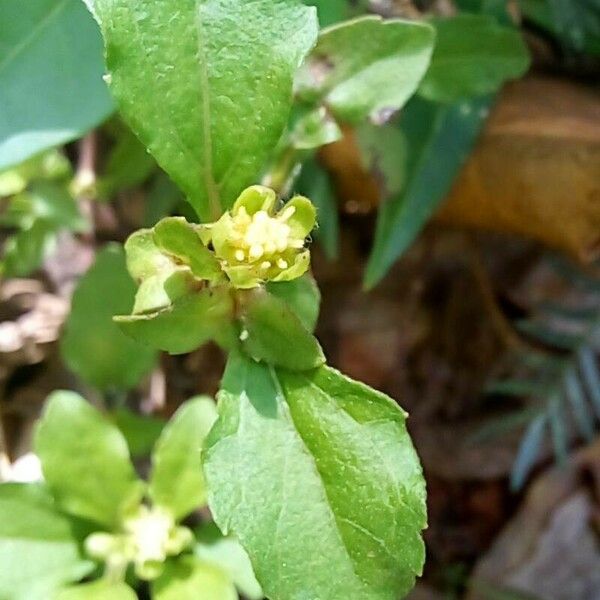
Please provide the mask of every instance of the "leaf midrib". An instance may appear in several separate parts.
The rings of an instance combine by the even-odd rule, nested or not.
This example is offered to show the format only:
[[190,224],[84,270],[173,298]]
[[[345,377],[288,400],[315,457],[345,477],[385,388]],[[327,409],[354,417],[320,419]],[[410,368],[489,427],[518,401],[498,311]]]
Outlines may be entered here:
[[[330,514],[342,546],[349,561],[352,566],[352,570],[358,581],[368,588],[372,585],[367,581],[358,573],[356,561],[352,555],[339,525],[339,521],[344,522],[358,529],[373,540],[377,542],[384,552],[395,564],[397,559],[390,552],[383,541],[378,538],[371,532],[367,530],[361,525],[343,517],[339,517],[334,511],[327,487],[324,482],[324,478],[320,470],[313,454],[307,446],[302,436],[295,423],[291,409],[288,412],[291,424],[296,432],[301,443],[307,454],[311,459],[316,473],[321,483],[322,490],[327,502],[326,501],[327,508]],[[285,401],[287,406],[287,398],[275,369],[269,365],[270,374],[277,392]],[[327,395],[325,391],[314,383],[313,381],[305,377],[305,379],[309,386],[317,389],[319,393]]]
[[34,28],[14,47],[12,51],[8,53],[0,63],[0,73],[14,60],[25,51],[50,24],[66,7],[70,0],[62,0],[49,11],[43,19],[38,22]]

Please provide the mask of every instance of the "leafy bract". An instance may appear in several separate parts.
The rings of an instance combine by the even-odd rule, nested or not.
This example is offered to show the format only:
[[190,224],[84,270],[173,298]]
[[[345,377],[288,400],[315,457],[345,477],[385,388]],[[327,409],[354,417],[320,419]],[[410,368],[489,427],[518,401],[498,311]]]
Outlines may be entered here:
[[319,316],[321,295],[315,280],[311,275],[307,274],[299,278],[288,282],[271,282],[267,283],[266,288],[269,293],[284,301],[300,320],[304,327],[310,331],[314,331]]
[[219,419],[208,437],[204,457],[205,474],[209,485],[209,504],[218,525],[225,534],[235,534],[250,556],[259,582],[271,600],[298,598],[377,600],[396,600],[410,589],[424,562],[424,549],[420,533],[426,522],[424,481],[419,463],[405,427],[405,414],[391,399],[326,367],[303,373],[278,370],[237,355],[231,355],[220,395]]
[[395,261],[409,247],[451,188],[456,176],[466,160],[486,119],[491,102],[488,97],[453,105],[444,105],[415,98],[408,105],[402,116],[401,126],[407,141],[407,161],[402,189],[382,204],[379,211],[374,246],[367,267],[364,286],[371,288],[379,282]]
[[1,484],[0,489],[0,551],[0,597],[12,600],[47,600],[58,587],[77,580],[93,570],[94,564],[82,558],[78,545],[81,540],[80,524],[72,521],[58,511],[49,492],[43,486],[28,484]]
[[232,322],[234,306],[229,288],[219,287],[184,296],[174,301],[172,305],[159,311],[145,314],[115,317],[115,322],[130,337],[146,345],[174,354],[181,354],[193,351],[206,342],[213,340],[224,346],[230,345],[235,337],[235,332]]
[[102,79],[102,44],[96,26],[81,0],[28,0],[22,3],[11,0],[0,0],[0,139],[0,170],[20,162],[47,148],[75,139],[105,119],[114,109],[107,89]]
[[271,364],[291,369],[306,370],[319,366],[325,362],[324,354],[316,338],[303,324],[301,320],[286,301],[259,288],[244,295],[240,317],[242,328],[241,340],[244,350],[256,360],[262,360]]
[[206,500],[206,488],[201,463],[201,447],[217,416],[214,401],[207,396],[191,400],[182,406],[165,427],[153,454],[153,467],[149,485],[149,494],[154,503],[170,510],[176,520],[184,517],[195,509],[203,506]]
[[401,108],[417,88],[429,64],[434,42],[434,30],[429,24],[399,20],[384,20],[376,16],[368,16],[333,26],[323,31],[315,48],[298,79],[298,88],[303,98],[321,98],[337,118],[354,123],[369,117],[376,121],[389,117],[390,113]]
[[80,281],[73,295],[72,306],[61,345],[62,356],[69,367],[87,382],[103,389],[115,388],[126,389],[133,387],[153,368],[156,358],[155,351],[135,342],[122,333],[119,328],[112,320],[113,315],[129,312],[133,304],[135,292],[135,284],[127,272],[124,254],[120,246],[112,244],[107,246],[98,254],[94,265]]
[[235,587],[226,573],[210,563],[204,563],[192,557],[187,557],[166,565],[164,574],[152,584],[152,599],[157,600],[196,600],[200,597],[204,600],[239,600]]
[[513,28],[499,25],[494,17],[485,15],[462,14],[448,19],[434,19],[430,21],[435,27],[437,38],[430,67],[419,88],[420,94],[431,100],[445,102],[455,102],[473,97],[486,95],[497,91],[505,81],[523,76],[529,66],[529,54],[520,32]]
[[206,220],[216,220],[245,187],[254,182],[285,128],[290,108],[294,73],[315,41],[318,27],[315,9],[303,6],[298,0],[167,0],[159,2],[152,0],[89,0],[103,32],[111,87],[124,117],[163,168],[184,191],[200,216]]
[[44,477],[59,505],[69,513],[111,527],[117,524],[124,511],[141,498],[141,483],[137,478],[130,460],[126,441],[118,429],[82,398],[73,392],[60,391],[50,395],[45,412],[39,424],[35,441],[35,449],[41,460]]
[[126,583],[120,582],[113,582],[105,579],[69,587],[60,591],[52,600],[137,600],[138,596]]

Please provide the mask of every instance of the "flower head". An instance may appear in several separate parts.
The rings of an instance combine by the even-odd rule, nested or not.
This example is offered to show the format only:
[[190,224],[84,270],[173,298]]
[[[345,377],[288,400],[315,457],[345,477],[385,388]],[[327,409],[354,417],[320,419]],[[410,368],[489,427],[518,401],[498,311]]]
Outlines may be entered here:
[[266,281],[287,281],[302,276],[307,270],[310,263],[310,253],[305,247],[306,238],[315,225],[316,219],[316,208],[307,198],[296,196],[285,205],[279,212],[275,211],[276,195],[273,190],[260,186],[254,186],[245,190],[235,203],[231,211],[227,212],[215,224],[205,227],[204,240],[212,242],[215,254],[220,261],[223,269],[234,286],[240,288],[253,288]]
[[177,525],[171,513],[159,507],[150,508],[142,505],[122,522],[122,532],[111,534],[103,532],[94,533],[86,539],[85,546],[89,555],[105,562],[109,570],[124,571],[129,563],[133,563],[136,575],[142,580],[153,580],[162,573],[164,563],[168,557],[178,555],[192,542],[193,536],[188,528]]

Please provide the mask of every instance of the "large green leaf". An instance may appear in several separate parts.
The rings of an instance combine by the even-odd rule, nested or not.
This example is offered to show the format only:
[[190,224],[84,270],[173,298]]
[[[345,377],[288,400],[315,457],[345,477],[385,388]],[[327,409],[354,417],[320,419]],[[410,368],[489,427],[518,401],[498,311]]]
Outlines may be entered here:
[[153,600],[205,600],[238,600],[238,596],[235,588],[228,575],[223,571],[209,563],[204,563],[192,557],[180,558],[177,562],[167,564],[163,575],[152,584],[152,596]]
[[61,347],[62,356],[69,367],[87,382],[102,389],[116,388],[125,389],[134,387],[154,366],[156,359],[155,351],[134,341],[125,335],[112,320],[113,315],[128,313],[133,305],[136,287],[126,269],[124,253],[120,246],[112,243],[99,253],[93,266],[80,281],[73,296],[71,313],[67,321]]
[[72,392],[60,391],[50,395],[44,415],[39,424],[35,440],[35,449],[40,458],[45,479],[62,508],[71,514],[98,522],[109,527],[115,526],[123,512],[133,502],[139,499],[141,486],[130,460],[126,441],[120,431],[101,414],[78,395]]
[[469,155],[488,113],[491,100],[484,98],[455,105],[443,105],[415,98],[406,108],[402,116],[401,126],[407,139],[407,161],[403,189],[380,206],[374,245],[365,276],[365,286],[370,289],[379,282],[395,261],[410,245],[450,190],[457,174]]
[[249,554],[259,581],[270,600],[317,598],[321,600],[396,600],[410,589],[424,562],[424,549],[420,533],[426,522],[424,482],[419,462],[405,427],[405,413],[389,398],[326,367],[303,373],[280,371],[234,354],[230,359],[220,395],[219,419],[208,437],[204,455],[205,473],[209,486],[209,505],[222,532],[235,534]]
[[108,580],[99,580],[94,582],[73,586],[62,590],[51,600],[137,600],[138,596],[131,587],[122,582],[112,582]]
[[203,219],[213,220],[232,204],[242,190],[255,181],[286,125],[290,108],[294,72],[317,39],[317,12],[295,0],[146,0],[92,0],[104,36],[111,87],[124,117],[161,165],[180,186]]
[[358,122],[368,117],[378,121],[404,105],[417,88],[429,64],[434,42],[434,31],[430,24],[397,20],[384,20],[376,16],[368,16],[333,26],[323,31],[316,47],[298,79],[300,94],[308,99],[320,97],[337,117],[348,122]]
[[45,149],[77,138],[106,118],[112,110],[112,104],[102,77],[102,46],[97,26],[80,0],[28,0],[22,3],[11,0],[0,0],[0,128],[0,170],[20,162]]
[[200,397],[189,401],[178,410],[164,429],[153,454],[153,465],[149,488],[149,494],[155,504],[160,505],[170,510],[176,519],[182,518],[194,510],[203,506],[206,501],[206,489],[201,462],[201,449],[204,441],[217,417],[214,401],[208,397]]
[[430,100],[446,102],[455,102],[473,97],[489,94],[497,91],[506,80],[517,78],[523,75],[529,67],[529,54],[520,32],[513,28],[500,25],[494,17],[485,15],[462,14],[448,19],[434,19],[430,21],[435,27],[437,34],[437,39],[430,67],[419,88],[420,94]]
[[93,570],[94,564],[82,558],[79,548],[81,537],[80,525],[58,512],[51,495],[46,489],[38,485],[24,484],[2,484],[0,488],[0,562],[0,598],[8,600],[47,600],[55,589],[67,583],[76,581]]

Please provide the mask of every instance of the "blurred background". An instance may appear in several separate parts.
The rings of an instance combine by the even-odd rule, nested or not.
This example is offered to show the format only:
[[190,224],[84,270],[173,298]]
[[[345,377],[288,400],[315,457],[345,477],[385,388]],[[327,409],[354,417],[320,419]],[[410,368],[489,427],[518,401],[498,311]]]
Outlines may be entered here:
[[[372,0],[326,0],[316,3],[323,26],[366,12],[413,19],[478,15],[519,32],[531,57],[529,72],[490,89],[480,85],[500,63],[512,60],[510,48],[468,28],[440,35],[450,56],[464,50],[471,66],[445,97],[414,98],[399,114],[382,114],[380,122],[344,129],[344,137],[309,157],[292,189],[310,196],[319,207],[320,225],[313,238],[313,271],[323,294],[318,333],[331,364],[395,398],[411,415],[409,426],[425,470],[429,494],[428,560],[425,574],[411,600],[600,600],[600,263],[600,2],[596,0]],[[169,416],[190,396],[215,393],[224,364],[221,352],[213,345],[181,357],[159,355],[126,339],[110,319],[130,310],[136,286],[126,273],[121,245],[130,233],[172,213],[195,218],[186,201],[117,115],[102,79],[102,49],[96,26],[80,2],[74,2],[25,49],[18,43],[35,22],[48,16],[42,11],[19,20],[0,19],[0,432],[0,481],[25,481],[40,475],[31,447],[31,430],[50,391],[72,388],[109,413],[128,438],[133,456],[142,461]]]

